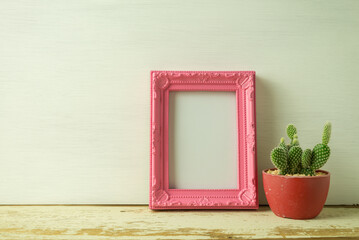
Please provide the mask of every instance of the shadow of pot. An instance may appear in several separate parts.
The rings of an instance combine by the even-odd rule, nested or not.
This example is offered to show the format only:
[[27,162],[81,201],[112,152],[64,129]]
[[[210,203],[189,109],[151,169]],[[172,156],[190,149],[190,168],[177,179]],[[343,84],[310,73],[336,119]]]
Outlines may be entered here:
[[269,170],[276,170],[274,169],[268,169],[262,171],[264,189],[267,200],[272,211],[279,217],[297,219],[308,219],[315,218],[322,210],[326,200],[329,189],[330,181],[330,173],[322,170],[317,170],[317,171],[326,173],[326,175],[314,176],[290,176],[276,175],[265,173]]

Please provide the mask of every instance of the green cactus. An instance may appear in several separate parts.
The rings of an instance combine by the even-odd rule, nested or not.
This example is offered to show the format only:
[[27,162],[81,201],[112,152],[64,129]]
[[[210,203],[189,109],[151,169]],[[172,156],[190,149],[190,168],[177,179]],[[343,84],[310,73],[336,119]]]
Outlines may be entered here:
[[324,127],[322,138],[322,143],[326,145],[328,145],[329,141],[330,141],[331,131],[331,123],[329,122],[327,122]]
[[315,171],[309,168],[304,168],[306,169],[301,169],[303,170],[299,173],[304,174],[307,176],[314,176],[315,175]]
[[281,147],[277,147],[273,149],[271,153],[271,158],[272,162],[281,172],[285,170],[286,170],[287,166],[287,154],[286,150]]
[[286,145],[284,138],[281,138],[280,142],[278,146],[272,150],[271,155],[271,160],[273,164],[277,167],[282,175],[289,174],[304,174],[308,176],[314,176],[316,169],[320,168],[326,163],[329,158],[330,154],[330,149],[328,145],[330,139],[331,133],[331,123],[327,122],[324,127],[322,138],[322,143],[315,146],[313,150],[307,149],[303,152],[299,144],[297,132],[296,127],[292,124],[287,125],[287,134],[291,141],[290,145]]
[[302,161],[301,161],[303,169],[304,168],[309,168],[311,164],[312,154],[312,153],[311,149],[307,149],[303,152],[302,157]]
[[295,134],[293,138],[292,145],[293,146],[299,146],[299,143],[298,136]]
[[313,152],[311,168],[314,170],[321,168],[327,161],[329,159],[330,153],[330,149],[328,145],[330,139],[331,131],[331,123],[327,122],[324,127],[322,138],[322,143],[318,144],[314,147]]
[[285,141],[283,137],[282,137],[280,141],[279,147],[281,147],[287,150],[287,144],[286,146]]
[[291,147],[288,153],[288,160],[287,158],[288,164],[289,172],[293,174],[297,172],[299,165],[301,161],[302,152],[303,152],[301,148],[298,146],[294,146],[292,147]]
[[287,127],[287,134],[288,136],[291,140],[292,143],[294,136],[295,135],[297,134],[297,130],[295,126],[293,124],[289,124]]
[[303,153],[302,155],[301,164],[302,168],[300,173],[303,174],[312,176],[314,175],[314,171],[310,168],[311,164],[312,156],[312,151],[310,149],[306,149]]
[[322,167],[327,161],[329,158],[330,154],[330,150],[329,146],[322,144],[318,144],[314,147],[313,152],[311,168],[314,169],[318,169]]

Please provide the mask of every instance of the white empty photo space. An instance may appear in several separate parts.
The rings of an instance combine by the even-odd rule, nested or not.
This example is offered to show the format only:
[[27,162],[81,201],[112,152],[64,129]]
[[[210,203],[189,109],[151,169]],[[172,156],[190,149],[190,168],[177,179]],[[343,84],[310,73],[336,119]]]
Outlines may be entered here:
[[235,92],[218,92],[204,91],[193,92],[171,91],[169,97],[169,187],[173,189],[233,189],[237,188],[237,174],[238,170],[237,163],[237,127],[236,96]]

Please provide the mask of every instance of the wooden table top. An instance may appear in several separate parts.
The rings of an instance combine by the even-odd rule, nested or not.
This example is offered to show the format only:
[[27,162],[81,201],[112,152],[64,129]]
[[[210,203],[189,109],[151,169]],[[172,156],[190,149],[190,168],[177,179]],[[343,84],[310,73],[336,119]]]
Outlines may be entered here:
[[227,239],[289,239],[293,238],[300,239],[359,239],[359,207],[325,207],[317,218],[310,220],[295,220],[276,217],[266,205],[256,210],[222,210],[152,211],[146,206],[59,206],[0,206],[0,239],[8,240],[55,239],[79,239],[83,240],[92,239]]

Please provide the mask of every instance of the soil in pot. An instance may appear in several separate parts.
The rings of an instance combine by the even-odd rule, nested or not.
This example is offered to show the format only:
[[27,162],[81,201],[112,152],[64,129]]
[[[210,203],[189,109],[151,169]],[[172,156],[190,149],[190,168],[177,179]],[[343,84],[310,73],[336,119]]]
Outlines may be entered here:
[[[270,169],[265,172],[271,174],[275,175],[279,175],[279,172],[281,172],[277,169]],[[316,171],[315,174],[315,176],[319,176],[326,175],[327,173],[320,171]],[[287,174],[284,176],[307,176],[304,174]]]

